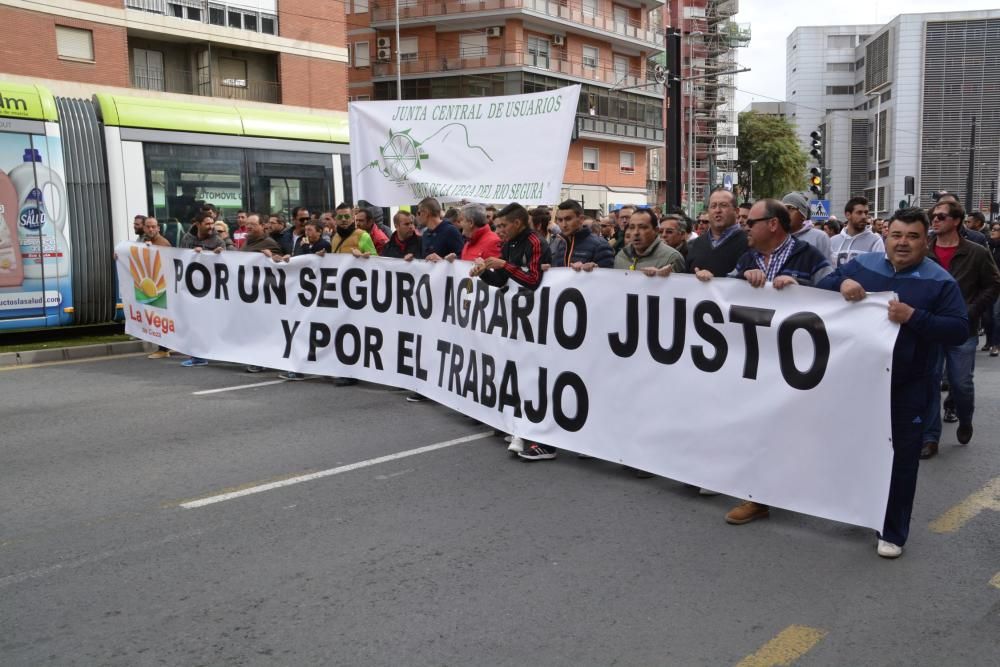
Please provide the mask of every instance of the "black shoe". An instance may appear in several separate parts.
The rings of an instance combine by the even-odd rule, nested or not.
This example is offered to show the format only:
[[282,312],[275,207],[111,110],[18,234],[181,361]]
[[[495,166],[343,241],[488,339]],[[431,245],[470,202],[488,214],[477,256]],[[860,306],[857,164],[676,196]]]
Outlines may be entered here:
[[967,422],[963,423],[960,423],[956,431],[957,438],[960,444],[965,445],[970,442],[973,434],[973,427],[971,422]]
[[988,341],[980,350],[981,351],[985,352],[990,350],[991,347]]
[[357,379],[349,378],[341,378],[337,377],[339,378],[334,378],[334,385],[338,387],[343,387],[356,385],[359,381]]
[[543,445],[532,443],[521,452],[518,453],[518,457],[527,460],[548,460],[555,459],[557,455],[557,449]]
[[417,403],[426,401],[427,399],[421,395],[417,393],[411,393],[405,397],[405,401],[413,403]]
[[920,453],[920,459],[928,459],[934,457],[938,452],[938,442],[930,442],[924,443],[923,447]]
[[959,421],[957,414],[955,410],[951,408],[945,408],[944,413],[943,421],[947,423],[954,423]]
[[246,372],[251,373],[260,373],[265,369],[261,366],[251,365],[246,367]]

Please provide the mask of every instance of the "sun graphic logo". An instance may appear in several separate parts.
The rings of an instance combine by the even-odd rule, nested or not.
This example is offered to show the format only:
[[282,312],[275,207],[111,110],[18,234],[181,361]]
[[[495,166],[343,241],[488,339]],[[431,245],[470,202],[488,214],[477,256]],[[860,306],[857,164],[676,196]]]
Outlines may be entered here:
[[133,280],[135,297],[139,303],[155,307],[165,308],[167,303],[166,294],[166,281],[163,274],[160,253],[147,247],[131,247],[130,252],[129,264]]

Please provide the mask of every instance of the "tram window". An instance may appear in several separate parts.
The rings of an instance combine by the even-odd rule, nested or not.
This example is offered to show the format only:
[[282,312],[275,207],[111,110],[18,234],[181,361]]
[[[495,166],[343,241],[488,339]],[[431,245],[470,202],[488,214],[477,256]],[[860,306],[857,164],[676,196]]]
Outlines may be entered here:
[[233,148],[145,143],[144,148],[150,209],[158,219],[177,219],[185,229],[204,204],[213,204],[228,222],[234,221],[238,210],[246,208],[247,190],[243,176],[243,150]]
[[331,210],[335,204],[332,189],[332,167],[329,155],[286,151],[253,150],[248,152],[248,164],[251,175],[251,202],[253,210],[265,213],[278,213],[288,216],[295,206],[305,206],[312,212]]

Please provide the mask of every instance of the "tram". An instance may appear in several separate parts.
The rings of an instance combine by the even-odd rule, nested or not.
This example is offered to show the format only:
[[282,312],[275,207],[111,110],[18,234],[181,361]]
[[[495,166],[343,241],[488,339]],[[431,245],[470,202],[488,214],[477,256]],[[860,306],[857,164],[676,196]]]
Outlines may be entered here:
[[58,97],[42,86],[0,81],[0,332],[109,322],[119,317],[112,253],[115,243],[134,238],[132,221],[135,215],[154,215],[161,223],[161,231],[176,245],[196,212],[205,204],[213,204],[232,227],[238,210],[285,214],[298,205],[319,211],[332,209],[339,201],[352,201],[347,113],[308,114],[239,107],[224,99],[195,103],[96,92],[90,99]]

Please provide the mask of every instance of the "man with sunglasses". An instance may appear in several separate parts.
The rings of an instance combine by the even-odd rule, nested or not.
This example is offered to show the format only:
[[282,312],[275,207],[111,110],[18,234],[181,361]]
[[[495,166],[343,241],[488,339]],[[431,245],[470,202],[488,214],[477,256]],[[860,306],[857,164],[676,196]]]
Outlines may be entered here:
[[[929,256],[936,261],[956,280],[968,310],[969,328],[967,340],[961,344],[944,346],[934,368],[938,385],[946,367],[950,390],[949,401],[954,403],[954,410],[946,403],[944,421],[959,423],[956,434],[959,443],[963,445],[970,443],[973,434],[974,394],[974,370],[980,320],[986,309],[992,308],[1000,289],[1000,271],[987,249],[961,236],[960,229],[965,218],[964,208],[955,201],[943,201],[939,200],[933,209],[931,222],[935,235],[929,242]],[[931,458],[937,454],[941,431],[940,393],[935,391],[932,395],[930,410],[924,431],[921,458]]]

